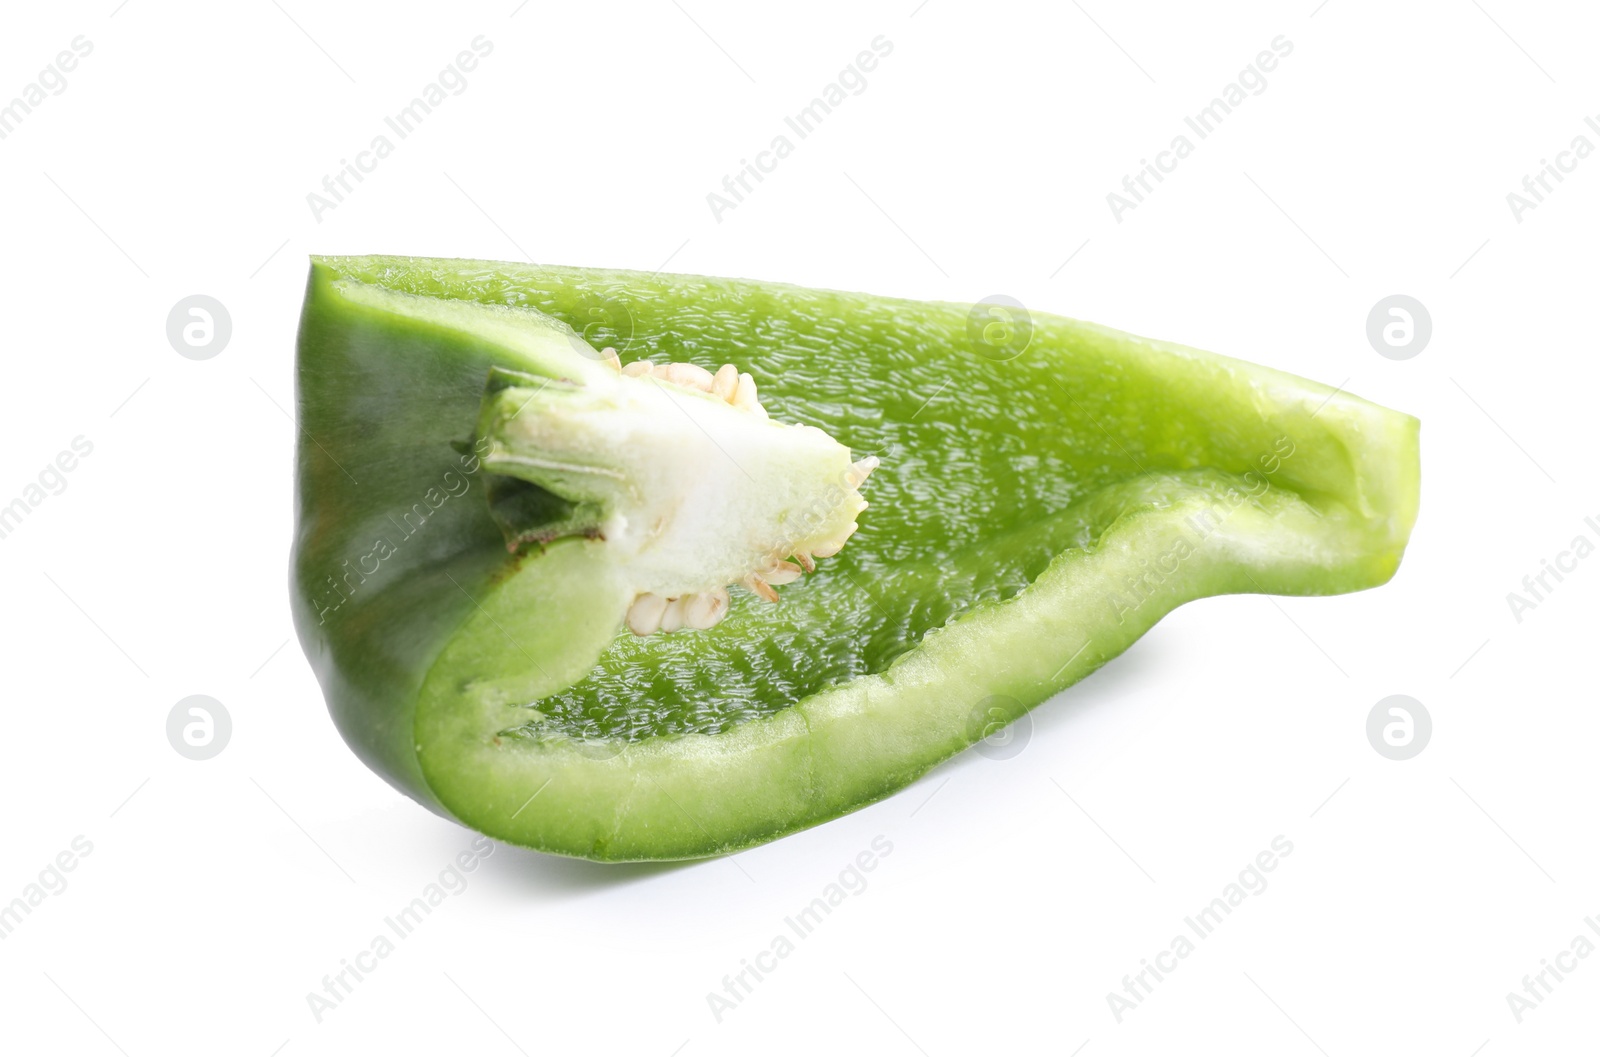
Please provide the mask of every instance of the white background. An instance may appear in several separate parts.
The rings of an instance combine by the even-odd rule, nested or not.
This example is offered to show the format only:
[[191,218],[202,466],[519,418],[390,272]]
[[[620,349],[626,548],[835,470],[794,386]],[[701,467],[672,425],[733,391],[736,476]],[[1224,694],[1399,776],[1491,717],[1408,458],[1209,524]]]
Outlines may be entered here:
[[[0,547],[5,632],[0,903],[17,896],[80,834],[94,849],[0,945],[0,1045],[9,1052],[256,1055],[348,1052],[976,1053],[1550,1054],[1595,1045],[1600,956],[1588,958],[1519,1024],[1505,998],[1600,916],[1594,638],[1600,558],[1586,560],[1518,623],[1505,598],[1600,516],[1593,438],[1598,160],[1587,160],[1519,223],[1505,197],[1600,114],[1595,12],[1577,3],[1305,1],[1301,3],[827,4],[781,12],[714,0],[575,5],[109,1],[7,7],[0,39],[0,102],[21,89],[80,33],[94,50],[0,145],[6,381],[0,389],[0,505],[17,497],[80,434],[94,450]],[[917,297],[972,301],[989,294],[1290,369],[1422,418],[1424,503],[1405,565],[1387,588],[1331,599],[1214,598],[1179,610],[1110,667],[1035,711],[1025,751],[1003,762],[968,753],[883,804],[730,859],[664,867],[587,865],[502,846],[320,1024],[306,1001],[473,839],[390,789],[342,746],[291,633],[286,587],[291,522],[292,342],[309,252],[462,256],[735,275]],[[1105,198],[1281,33],[1294,52],[1142,205],[1116,222]],[[494,53],[337,208],[314,219],[307,197],[480,33]],[[1118,1024],[1106,1000],[1280,833],[1295,849],[1212,937]],[[741,205],[715,219],[706,198],[880,34],[894,51]],[[880,834],[894,850],[799,949],[719,1023],[706,1000]],[[1364,336],[1368,309],[1393,292],[1418,297],[1432,313],[1433,340],[1413,360],[1382,358]],[[167,744],[166,714],[191,693],[217,697],[233,717],[232,741],[211,761],[185,760]],[[1435,732],[1419,757],[1394,763],[1367,744],[1367,712],[1396,692],[1424,702]],[[174,302],[201,292],[227,305],[234,335],[213,360],[180,358],[164,332]]]

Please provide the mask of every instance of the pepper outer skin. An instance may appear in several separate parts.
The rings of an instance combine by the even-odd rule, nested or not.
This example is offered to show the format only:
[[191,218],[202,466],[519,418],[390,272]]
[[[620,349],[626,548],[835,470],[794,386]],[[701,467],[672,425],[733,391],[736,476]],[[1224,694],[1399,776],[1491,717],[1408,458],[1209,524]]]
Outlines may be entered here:
[[[290,590],[298,634],[342,737],[368,765],[419,803],[497,839],[558,854],[605,861],[687,859],[732,852],[820,823],[886,796],[1123,652],[1167,611],[1197,598],[1230,593],[1324,595],[1376,587],[1395,574],[1419,508],[1418,420],[1276,370],[1056,316],[1034,315],[1026,349],[995,348],[974,337],[972,307],[692,276],[405,257],[313,257],[298,337],[296,521]],[[773,416],[815,422],[858,450],[876,441],[884,456],[854,548],[868,548],[880,506],[895,502],[883,539],[950,509],[950,523],[988,519],[1000,531],[1006,490],[1059,496],[1077,519],[1077,545],[1061,549],[1021,592],[965,610],[886,664],[717,732],[622,739],[505,737],[528,706],[581,680],[618,635],[631,589],[601,540],[577,535],[511,553],[485,499],[489,479],[471,439],[491,369],[552,373],[551,360],[506,336],[529,308],[571,326],[591,347],[616,346],[624,359],[685,360],[755,372]],[[929,441],[954,428],[980,449],[942,452],[952,484],[945,496]],[[821,621],[816,636],[851,634]],[[471,322],[495,305],[495,326]]]

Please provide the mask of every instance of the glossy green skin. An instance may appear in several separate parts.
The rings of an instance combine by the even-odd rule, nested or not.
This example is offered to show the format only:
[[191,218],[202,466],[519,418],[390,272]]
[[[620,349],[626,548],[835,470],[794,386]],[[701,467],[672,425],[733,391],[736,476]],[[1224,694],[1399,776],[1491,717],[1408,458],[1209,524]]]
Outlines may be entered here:
[[[1281,372],[1057,317],[1034,316],[1032,343],[1013,359],[973,338],[967,305],[921,303],[734,280],[403,257],[314,260],[299,337],[298,516],[292,591],[299,634],[342,735],[370,766],[423,804],[500,839],[561,854],[611,861],[704,857],[772,839],[880,799],[1116,656],[1171,608],[1202,596],[1240,592],[1327,594],[1378,586],[1395,572],[1418,509],[1417,420]],[[753,374],[774,418],[816,425],[884,465],[863,490],[871,504],[852,543],[768,608],[742,598],[717,629],[635,640],[619,624],[631,592],[600,541],[571,538],[514,558],[489,513],[482,467],[450,445],[470,441],[490,367],[538,367],[494,337],[407,317],[345,296],[349,284],[464,302],[533,306],[634,359],[737,365]]]

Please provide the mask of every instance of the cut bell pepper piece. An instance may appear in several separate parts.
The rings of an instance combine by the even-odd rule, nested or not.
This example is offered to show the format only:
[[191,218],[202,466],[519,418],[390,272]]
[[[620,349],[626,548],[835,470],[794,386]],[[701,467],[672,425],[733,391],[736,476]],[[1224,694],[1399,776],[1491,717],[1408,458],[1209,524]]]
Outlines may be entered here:
[[1170,609],[1221,593],[1331,594],[1382,585],[1396,572],[1418,508],[1418,423],[1414,418],[1275,370],[1056,316],[1034,315],[1026,348],[994,347],[969,324],[974,306],[900,300],[758,282],[459,260],[314,258],[298,337],[298,501],[291,591],[297,628],[340,733],[370,767],[427,807],[503,841],[595,860],[683,859],[734,851],[819,823],[886,796],[1120,654]]

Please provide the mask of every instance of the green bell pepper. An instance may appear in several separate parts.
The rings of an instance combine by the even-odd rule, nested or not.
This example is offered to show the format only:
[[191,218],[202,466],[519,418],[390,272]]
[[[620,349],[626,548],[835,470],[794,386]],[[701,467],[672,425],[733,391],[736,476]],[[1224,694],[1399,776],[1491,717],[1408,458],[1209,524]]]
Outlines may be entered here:
[[1178,604],[1221,593],[1331,594],[1382,585],[1396,571],[1418,508],[1417,420],[1278,371],[1051,315],[1026,319],[992,306],[916,302],[747,281],[457,260],[314,258],[298,337],[298,501],[291,595],[299,634],[342,736],[373,769],[424,805],[503,841],[572,856],[613,861],[701,857],[752,846],[881,799],[1109,661]]

